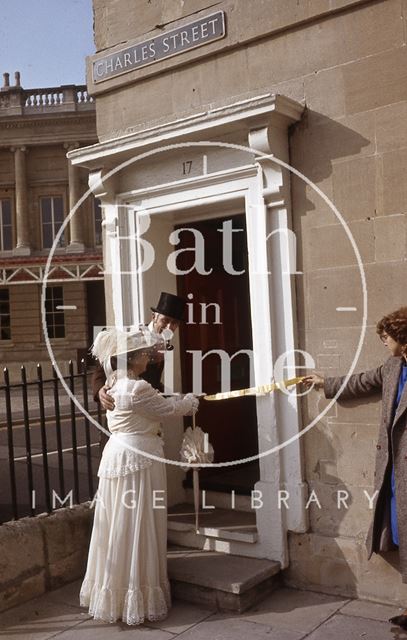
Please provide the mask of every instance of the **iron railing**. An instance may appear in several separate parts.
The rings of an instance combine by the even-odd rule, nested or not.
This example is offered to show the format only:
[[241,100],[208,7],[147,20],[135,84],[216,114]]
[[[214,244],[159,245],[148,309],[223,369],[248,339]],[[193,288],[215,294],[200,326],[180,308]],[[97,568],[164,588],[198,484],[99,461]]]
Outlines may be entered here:
[[[54,367],[52,369],[52,378],[44,379],[41,365],[37,365],[36,378],[28,381],[25,367],[21,366],[21,382],[10,382],[9,370],[4,368],[4,383],[0,385],[0,398],[4,398],[3,410],[0,414],[0,457],[3,463],[0,467],[0,523],[26,516],[34,516],[42,512],[50,512],[62,506],[68,506],[93,499],[97,466],[104,440],[100,432],[81,411],[65,391]],[[71,392],[89,414],[102,424],[102,412],[99,404],[88,400],[90,374],[83,359],[79,370],[75,374],[73,362],[69,361],[69,374],[63,378]]]

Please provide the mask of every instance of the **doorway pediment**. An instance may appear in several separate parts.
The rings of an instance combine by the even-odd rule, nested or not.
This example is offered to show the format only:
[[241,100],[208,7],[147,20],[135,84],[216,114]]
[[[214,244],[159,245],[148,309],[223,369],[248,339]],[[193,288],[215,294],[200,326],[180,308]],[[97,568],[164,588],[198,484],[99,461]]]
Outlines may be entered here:
[[220,139],[243,130],[247,132],[272,127],[285,130],[293,123],[301,119],[304,109],[303,105],[283,95],[269,93],[204,111],[191,116],[182,117],[135,131],[127,135],[69,152],[68,157],[72,163],[94,170],[118,164],[135,155],[143,153],[157,146],[185,141]]

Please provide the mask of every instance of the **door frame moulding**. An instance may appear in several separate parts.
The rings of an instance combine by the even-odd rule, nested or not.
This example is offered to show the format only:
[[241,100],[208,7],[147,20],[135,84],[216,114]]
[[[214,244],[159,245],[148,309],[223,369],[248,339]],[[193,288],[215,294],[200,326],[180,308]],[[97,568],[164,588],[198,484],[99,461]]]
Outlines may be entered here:
[[[295,369],[296,327],[295,288],[292,265],[290,174],[283,166],[273,162],[273,156],[289,164],[288,127],[300,120],[304,109],[303,105],[283,96],[266,94],[172,122],[165,123],[93,146],[72,151],[68,155],[72,162],[91,169],[90,181],[95,187],[94,193],[106,201],[105,229],[114,233],[117,228],[120,205],[129,204],[135,211],[133,228],[126,229],[130,233],[138,232],[136,221],[147,215],[162,217],[168,223],[179,215],[186,222],[189,214],[199,219],[205,218],[211,205],[219,207],[215,216],[228,215],[227,206],[244,204],[243,209],[246,215],[249,262],[249,278],[255,376],[257,383],[269,382],[273,376],[273,363],[280,354],[288,352],[287,367]],[[256,511],[258,542],[252,545],[231,542],[227,548],[234,553],[278,560],[283,568],[288,565],[287,531],[304,532],[308,527],[308,515],[305,504],[308,489],[304,479],[300,438],[271,455],[266,452],[300,432],[301,424],[298,398],[281,394],[271,394],[256,398],[259,437],[260,479],[254,488],[262,494],[262,507]],[[220,141],[224,134],[229,141],[233,132],[241,138],[242,131],[247,131],[247,148],[259,152],[253,154],[249,165],[231,166],[229,158],[226,170],[143,189],[119,192],[118,181],[110,178],[106,186],[103,181],[110,167],[142,153],[166,144],[173,144],[203,139]],[[112,277],[111,285],[118,321],[129,318],[132,306],[123,294],[121,284]],[[290,493],[289,509],[280,508],[278,493],[282,489]],[[131,286],[134,301],[143,293],[142,282],[137,276]],[[134,252],[124,257],[128,264],[134,265],[137,257]],[[110,256],[105,243],[105,263],[118,258]],[[271,232],[276,234],[271,244],[268,240]],[[125,171],[138,171],[129,164]],[[146,157],[144,163],[154,161]],[[257,158],[262,154],[270,157]]]

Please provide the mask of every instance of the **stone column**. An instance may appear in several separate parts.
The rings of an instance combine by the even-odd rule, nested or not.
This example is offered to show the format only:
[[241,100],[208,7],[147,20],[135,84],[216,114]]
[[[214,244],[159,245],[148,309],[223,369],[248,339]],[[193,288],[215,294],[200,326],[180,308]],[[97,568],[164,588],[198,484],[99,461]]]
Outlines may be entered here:
[[[82,207],[78,208],[70,219],[70,242],[67,248],[67,252],[83,252],[85,247],[84,239],[83,218]],[[68,159],[69,198],[69,211],[71,211],[78,201],[82,194],[80,188],[80,179],[79,168],[73,164]],[[64,144],[65,148],[69,151],[78,147],[80,145],[76,144]]]
[[13,253],[17,255],[31,255],[28,207],[27,179],[26,168],[26,147],[11,148],[14,152],[15,172],[15,195],[16,217],[16,246]]

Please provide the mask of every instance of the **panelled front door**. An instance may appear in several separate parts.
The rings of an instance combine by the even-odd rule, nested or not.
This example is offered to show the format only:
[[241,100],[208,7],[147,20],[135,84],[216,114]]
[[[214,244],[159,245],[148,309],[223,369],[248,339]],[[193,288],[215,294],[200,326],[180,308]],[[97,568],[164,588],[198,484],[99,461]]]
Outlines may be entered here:
[[[190,273],[177,277],[178,294],[187,297],[189,293],[189,319],[180,329],[182,361],[183,390],[193,389],[193,357],[187,352],[201,350],[203,356],[212,350],[222,350],[230,357],[242,350],[252,350],[252,343],[246,234],[244,214],[225,218],[212,219],[181,225],[185,229],[195,229],[203,235],[205,251],[205,271],[210,273],[199,273],[195,252],[182,252],[178,258],[177,268],[185,271],[196,265]],[[258,453],[256,402],[254,396],[214,402],[202,400],[196,422],[208,434],[215,451],[215,462],[226,462],[250,457]],[[203,470],[200,475],[203,488],[223,491],[233,488],[242,493],[248,493],[258,479],[258,461],[250,463]],[[205,393],[212,394],[221,391],[221,360],[218,354],[212,353],[202,360],[202,388]],[[250,384],[250,357],[246,354],[238,354],[231,362],[231,389],[247,388]],[[194,232],[186,230],[181,233],[178,248],[185,249],[197,246]],[[222,224],[229,220],[232,224],[232,251],[230,257],[223,239]],[[230,273],[239,271],[239,275]]]

